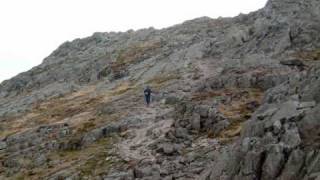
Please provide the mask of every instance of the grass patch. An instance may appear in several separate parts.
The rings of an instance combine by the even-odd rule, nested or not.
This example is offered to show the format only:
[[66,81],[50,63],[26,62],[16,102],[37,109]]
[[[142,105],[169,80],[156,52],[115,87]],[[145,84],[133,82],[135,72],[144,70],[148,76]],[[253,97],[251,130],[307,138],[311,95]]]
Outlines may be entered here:
[[219,110],[223,115],[229,119],[234,120],[238,120],[243,121],[241,120],[246,120],[251,117],[252,114],[255,110],[260,104],[262,100],[263,96],[263,92],[261,90],[257,89],[241,89],[236,91],[232,90],[232,91],[228,93],[229,98],[231,95],[231,100],[228,101],[230,102],[223,103],[219,105]]
[[116,74],[121,72],[125,70],[130,64],[134,64],[137,63],[150,56],[151,56],[158,51],[155,51],[161,47],[161,42],[150,42],[146,41],[148,42],[138,43],[134,44],[124,49],[119,50],[116,59],[116,61],[111,64],[111,68],[114,73]]
[[111,91],[110,90],[110,95],[114,96],[123,94],[132,89],[134,89],[135,86],[132,86],[130,82],[123,82],[121,83],[115,88]]
[[43,168],[39,169],[33,178],[38,179],[45,179],[60,171],[64,170],[68,170],[70,173],[75,172],[80,172],[80,176],[88,176],[99,175],[100,173],[107,172],[112,167],[116,167],[117,165],[122,166],[123,162],[115,156],[113,148],[113,144],[115,144],[118,138],[113,137],[109,137],[105,138],[99,140],[95,143],[89,146],[79,150],[63,150],[52,152],[47,156],[49,164],[47,168]]
[[9,129],[11,130],[5,130],[0,132],[0,138],[4,138],[15,134],[21,131],[19,130]]
[[[79,96],[71,99],[63,98],[53,99],[53,100],[42,103],[40,103],[34,106],[32,113],[36,115],[35,116],[31,118],[29,123],[33,122],[37,122],[37,125],[51,123],[59,121],[69,117],[72,117],[80,114],[84,112],[88,112],[91,110],[95,110],[98,105],[102,103],[102,98],[100,97],[96,97],[92,98],[87,95],[82,95],[84,96]],[[25,121],[26,124],[29,121]],[[29,125],[32,126],[32,124]]]
[[181,76],[177,74],[171,73],[173,74],[161,74],[154,77],[146,82],[146,84],[150,84],[152,86],[157,88],[158,87],[162,87],[160,86],[167,82],[173,80],[177,80],[181,78]]
[[206,92],[196,93],[192,95],[192,100],[197,101],[202,101],[210,98],[214,99],[218,99],[222,97],[222,93],[217,91],[208,91],[210,92]]
[[230,138],[235,137],[240,135],[242,128],[243,122],[239,121],[236,121],[232,122],[230,126],[219,134],[218,137],[221,138]]
[[320,49],[314,49],[316,50],[306,51],[299,51],[294,53],[293,56],[293,57],[303,60],[312,60],[312,61],[316,60],[320,60]]
[[91,150],[95,150],[95,151],[84,163],[77,167],[77,171],[79,171],[81,175],[85,176],[98,175],[102,175],[102,174],[107,172],[110,168],[114,168],[118,165],[123,165],[123,162],[115,157],[112,153],[111,151],[111,147],[110,146],[114,143],[112,139],[102,139],[97,142],[96,146],[98,146],[96,148]]
[[27,175],[24,174],[20,172],[19,173],[12,177],[12,179],[17,180],[23,180],[27,179]]
[[193,95],[193,99],[201,101],[206,100],[208,101],[213,100],[217,100],[222,99],[219,103],[218,109],[221,114],[229,120],[231,124],[225,129],[218,134],[215,135],[212,131],[208,133],[208,137],[213,138],[218,138],[221,143],[226,143],[231,142],[233,138],[239,136],[242,129],[243,123],[251,117],[253,112],[258,108],[261,102],[263,96],[263,92],[259,89],[255,89],[249,88],[251,89],[227,89],[211,92],[207,92]]
[[85,122],[82,124],[81,125],[79,129],[76,131],[80,133],[84,133],[90,131],[90,130],[95,128],[96,126],[96,124],[94,122],[90,121],[89,122]]

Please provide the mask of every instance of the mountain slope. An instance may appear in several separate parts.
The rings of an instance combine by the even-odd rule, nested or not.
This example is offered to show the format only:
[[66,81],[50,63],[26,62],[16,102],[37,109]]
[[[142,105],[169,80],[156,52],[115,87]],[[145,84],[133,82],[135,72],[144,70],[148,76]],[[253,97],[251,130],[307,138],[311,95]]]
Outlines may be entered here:
[[[118,33],[95,33],[93,36],[64,43],[44,60],[42,64],[5,82],[0,85],[0,178],[5,179],[65,179],[243,179],[314,179],[319,178],[319,105],[319,84],[318,80],[320,39],[320,4],[318,0],[270,0],[264,8],[253,13],[232,18],[211,19],[206,17],[195,19],[169,28],[158,30],[152,28]],[[152,107],[146,108],[143,102],[142,89],[149,84],[155,92]]]

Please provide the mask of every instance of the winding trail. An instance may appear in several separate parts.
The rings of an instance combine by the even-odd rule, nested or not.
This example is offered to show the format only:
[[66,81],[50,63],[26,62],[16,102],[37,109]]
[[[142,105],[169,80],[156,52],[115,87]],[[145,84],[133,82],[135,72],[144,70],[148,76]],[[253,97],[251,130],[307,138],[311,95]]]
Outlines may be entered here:
[[155,153],[148,147],[152,144],[159,138],[165,135],[165,133],[169,131],[173,123],[173,119],[169,118],[165,118],[168,113],[173,109],[171,108],[162,108],[159,103],[155,103],[148,107],[140,107],[138,112],[131,118],[138,118],[141,120],[139,125],[135,125],[137,128],[131,128],[127,131],[125,133],[127,137],[125,138],[117,144],[117,148],[119,156],[124,160],[128,162],[131,161],[139,161],[144,160],[155,161]]

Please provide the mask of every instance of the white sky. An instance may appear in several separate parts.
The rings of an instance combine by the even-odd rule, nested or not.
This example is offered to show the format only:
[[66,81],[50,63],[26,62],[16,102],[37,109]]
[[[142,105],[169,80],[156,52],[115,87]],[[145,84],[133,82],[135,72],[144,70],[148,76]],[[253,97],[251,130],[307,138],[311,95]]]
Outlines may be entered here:
[[120,31],[125,31],[129,29],[137,29],[150,27],[161,28],[180,23],[184,21],[203,16],[208,16],[214,18],[221,16],[226,17],[235,16],[240,13],[247,13],[262,8],[265,4],[267,0],[156,0],[55,0],[0,0],[0,82],[41,63],[43,59],[47,56],[61,44],[66,41],[91,35],[95,32]]

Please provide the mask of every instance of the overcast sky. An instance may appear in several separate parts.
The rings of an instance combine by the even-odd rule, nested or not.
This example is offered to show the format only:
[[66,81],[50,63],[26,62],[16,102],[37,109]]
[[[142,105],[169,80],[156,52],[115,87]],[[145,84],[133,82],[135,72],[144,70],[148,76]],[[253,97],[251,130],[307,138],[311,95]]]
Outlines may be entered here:
[[119,31],[151,27],[160,28],[167,27],[184,21],[203,16],[208,16],[214,18],[221,16],[224,17],[236,16],[240,13],[247,13],[262,8],[265,4],[267,0],[156,0],[56,0],[0,0],[0,82],[41,63],[43,59],[47,56],[62,43],[68,40],[89,36],[96,32]]

